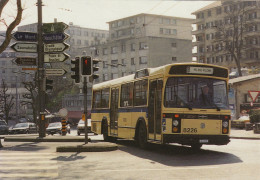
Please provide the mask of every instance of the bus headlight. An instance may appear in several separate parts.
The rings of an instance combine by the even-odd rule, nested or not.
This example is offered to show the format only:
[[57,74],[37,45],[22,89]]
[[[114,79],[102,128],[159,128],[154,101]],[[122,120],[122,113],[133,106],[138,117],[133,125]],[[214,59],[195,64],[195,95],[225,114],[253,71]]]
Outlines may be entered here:
[[228,127],[228,122],[227,121],[223,121],[222,124],[223,127],[226,128]]
[[178,120],[174,120],[173,122],[173,126],[178,126],[179,123]]

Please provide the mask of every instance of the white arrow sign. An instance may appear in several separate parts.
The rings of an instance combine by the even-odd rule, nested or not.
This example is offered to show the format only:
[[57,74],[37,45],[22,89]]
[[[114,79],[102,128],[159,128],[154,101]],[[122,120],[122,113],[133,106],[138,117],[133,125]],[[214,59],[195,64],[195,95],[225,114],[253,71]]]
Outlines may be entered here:
[[68,59],[69,55],[65,53],[56,53],[54,54],[44,54],[44,61],[45,63],[58,62],[62,62]]
[[17,52],[33,52],[31,53],[37,52],[37,44],[33,43],[16,43],[12,45],[11,48]]
[[46,76],[61,76],[65,74],[67,72],[63,69],[45,69],[45,72]]
[[69,46],[68,44],[64,43],[56,43],[52,44],[44,44],[44,52],[61,52],[68,48]]

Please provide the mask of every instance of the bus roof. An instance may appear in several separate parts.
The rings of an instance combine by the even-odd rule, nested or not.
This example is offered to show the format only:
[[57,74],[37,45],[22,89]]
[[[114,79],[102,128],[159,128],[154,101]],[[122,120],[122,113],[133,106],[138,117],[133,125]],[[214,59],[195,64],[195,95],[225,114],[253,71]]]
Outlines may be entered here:
[[[183,65],[198,65],[205,66],[220,67],[226,69],[228,69],[227,68],[215,65],[200,63],[186,62],[188,63],[180,63],[168,64],[161,66],[153,68],[144,68],[148,70],[149,74],[149,76],[153,76],[159,74],[163,74],[166,68],[174,66]],[[93,85],[93,89],[99,89],[114,86],[112,85],[127,83],[125,82],[129,82],[135,79],[135,74],[131,74],[131,75],[126,76],[111,80],[103,82]],[[138,70],[137,73],[143,70],[145,69],[140,69],[142,70]]]

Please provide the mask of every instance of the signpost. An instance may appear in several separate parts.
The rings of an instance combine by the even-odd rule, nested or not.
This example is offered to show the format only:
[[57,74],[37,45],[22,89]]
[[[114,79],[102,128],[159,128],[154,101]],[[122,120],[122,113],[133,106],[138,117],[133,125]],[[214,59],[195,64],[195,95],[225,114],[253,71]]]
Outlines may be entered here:
[[45,69],[45,75],[48,76],[62,76],[67,73],[66,72],[64,69]]
[[44,44],[44,52],[61,52],[65,50],[69,47],[69,45],[65,43],[56,43],[52,44]]
[[18,52],[22,52],[35,53],[37,52],[37,44],[33,43],[13,43],[15,44],[11,45],[11,47],[14,51]]
[[62,22],[58,22],[56,23],[43,23],[42,30],[43,28],[43,33],[51,33],[62,32],[69,27],[68,26],[68,25]]
[[37,40],[37,33],[29,32],[17,32],[19,31],[16,32],[12,34],[12,38],[16,40],[17,41],[23,41],[36,42]]
[[69,35],[63,32],[57,32],[59,33],[55,33],[43,34],[43,39],[44,43],[48,44],[46,43],[62,42],[68,38],[69,36]]
[[15,59],[15,63],[20,66],[35,66],[36,64],[36,58],[30,57],[18,57]]
[[58,62],[62,62],[68,59],[69,57],[69,55],[65,53],[53,53],[49,54],[44,54],[44,61],[45,63]]

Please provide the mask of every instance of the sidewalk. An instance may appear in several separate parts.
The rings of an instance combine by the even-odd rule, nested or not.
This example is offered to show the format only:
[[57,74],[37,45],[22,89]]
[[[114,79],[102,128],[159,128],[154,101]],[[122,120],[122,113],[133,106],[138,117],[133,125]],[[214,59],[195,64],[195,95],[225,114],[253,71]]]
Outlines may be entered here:
[[254,134],[253,130],[247,131],[244,129],[238,129],[232,128],[231,131],[230,137],[234,139],[249,139],[256,140],[260,140],[260,134]]

